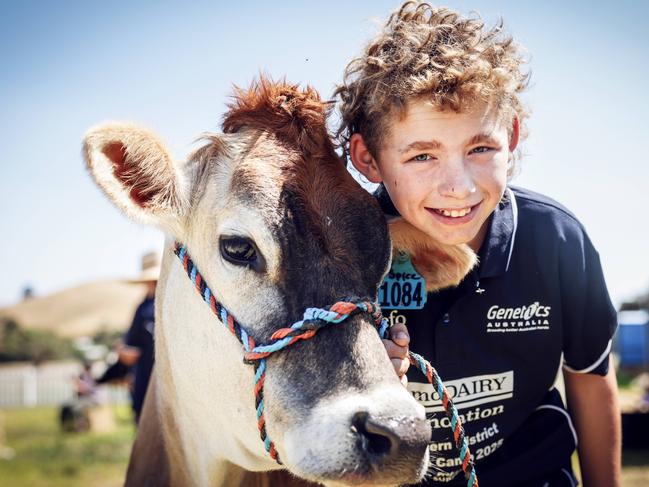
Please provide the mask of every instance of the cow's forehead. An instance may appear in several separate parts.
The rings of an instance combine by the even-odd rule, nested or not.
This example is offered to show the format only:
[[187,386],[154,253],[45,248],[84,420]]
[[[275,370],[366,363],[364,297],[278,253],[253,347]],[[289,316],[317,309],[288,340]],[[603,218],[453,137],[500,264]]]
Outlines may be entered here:
[[273,136],[266,133],[258,133],[251,137],[249,145],[244,153],[240,154],[233,168],[229,191],[239,202],[259,209],[270,224],[277,223],[277,219],[282,189],[288,176],[287,170],[296,165],[300,155],[296,151],[282,145]]
[[258,209],[271,225],[289,225],[310,222],[310,230],[319,232],[323,231],[322,222],[330,223],[337,214],[353,214],[361,211],[356,203],[360,196],[366,196],[348,174],[342,162],[333,151],[324,151],[314,154],[305,154],[283,143],[271,134],[262,132],[255,134],[246,150],[234,164],[229,191],[239,202]]
[[285,145],[271,134],[261,132],[253,137],[246,151],[234,165],[229,191],[240,202],[258,209],[269,222],[289,226],[295,225],[299,229],[333,237],[348,230],[354,223],[354,217],[364,217],[366,212],[380,213],[369,201],[370,197],[353,179],[346,170],[343,163],[333,150],[310,154],[302,153],[290,146]]
[[305,307],[328,305],[339,299],[348,297],[371,298],[389,261],[390,246],[388,232],[382,213],[369,194],[355,182],[333,150],[311,155],[301,153],[277,140],[273,135],[261,132],[251,136],[243,151],[231,155],[231,173],[227,190],[230,203],[222,214],[247,236],[261,238],[257,245],[262,252],[272,255],[269,278],[281,289],[285,290],[288,319],[299,316]]

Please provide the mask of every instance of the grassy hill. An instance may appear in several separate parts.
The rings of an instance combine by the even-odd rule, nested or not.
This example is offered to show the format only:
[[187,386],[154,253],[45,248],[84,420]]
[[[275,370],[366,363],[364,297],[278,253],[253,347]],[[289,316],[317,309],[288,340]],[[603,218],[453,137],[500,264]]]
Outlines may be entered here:
[[73,338],[83,336],[91,336],[100,331],[126,330],[130,323],[135,309],[143,298],[146,291],[144,286],[113,280],[104,280],[76,286],[47,296],[31,298],[17,304],[0,309],[0,320],[9,318],[15,320],[22,328],[34,330],[49,331],[64,337]]

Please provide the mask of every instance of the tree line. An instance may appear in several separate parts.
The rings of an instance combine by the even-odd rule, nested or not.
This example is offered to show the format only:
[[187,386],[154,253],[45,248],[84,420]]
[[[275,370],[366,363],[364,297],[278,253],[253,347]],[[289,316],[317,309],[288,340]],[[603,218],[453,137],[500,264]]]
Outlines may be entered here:
[[[84,360],[82,352],[76,349],[72,339],[62,337],[50,331],[26,329],[15,320],[10,318],[0,319],[0,363],[19,361],[27,361],[37,364],[47,361],[67,359]],[[115,341],[120,336],[120,332],[99,331],[93,338],[94,344],[103,344],[111,349]]]

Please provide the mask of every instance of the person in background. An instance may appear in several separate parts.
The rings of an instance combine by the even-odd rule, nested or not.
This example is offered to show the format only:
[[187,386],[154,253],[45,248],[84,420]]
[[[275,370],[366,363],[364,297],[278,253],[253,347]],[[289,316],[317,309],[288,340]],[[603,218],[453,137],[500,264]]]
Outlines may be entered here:
[[142,271],[139,278],[129,281],[136,284],[145,284],[147,288],[146,296],[137,308],[131,325],[125,335],[123,343],[118,349],[119,362],[132,368],[134,380],[131,392],[132,400],[132,406],[135,416],[135,421],[138,423],[154,362],[154,323],[155,319],[154,308],[155,291],[160,270],[160,258],[157,252],[149,252],[142,257]]
[[75,389],[78,399],[85,398],[94,402],[97,389],[97,384],[92,375],[92,364],[89,362],[84,362],[82,371],[75,379]]

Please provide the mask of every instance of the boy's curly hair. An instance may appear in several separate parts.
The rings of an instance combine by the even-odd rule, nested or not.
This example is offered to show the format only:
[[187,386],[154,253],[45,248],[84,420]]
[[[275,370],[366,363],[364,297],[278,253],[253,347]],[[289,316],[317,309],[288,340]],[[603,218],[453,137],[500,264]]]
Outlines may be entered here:
[[518,115],[522,134],[527,113],[518,96],[527,86],[529,74],[521,71],[524,60],[520,49],[509,36],[504,35],[502,19],[494,28],[486,29],[480,16],[464,17],[446,8],[436,8],[426,3],[408,1],[389,18],[382,32],[370,42],[362,56],[354,59],[347,65],[342,84],[336,88],[335,96],[340,98],[341,121],[337,134],[340,144],[346,153],[353,133],[361,133],[371,153],[376,155],[381,143],[381,138],[389,128],[388,122],[394,114],[403,115],[408,102],[414,99],[426,99],[441,109],[460,111],[477,102],[483,102],[498,110],[499,115],[509,121]]

